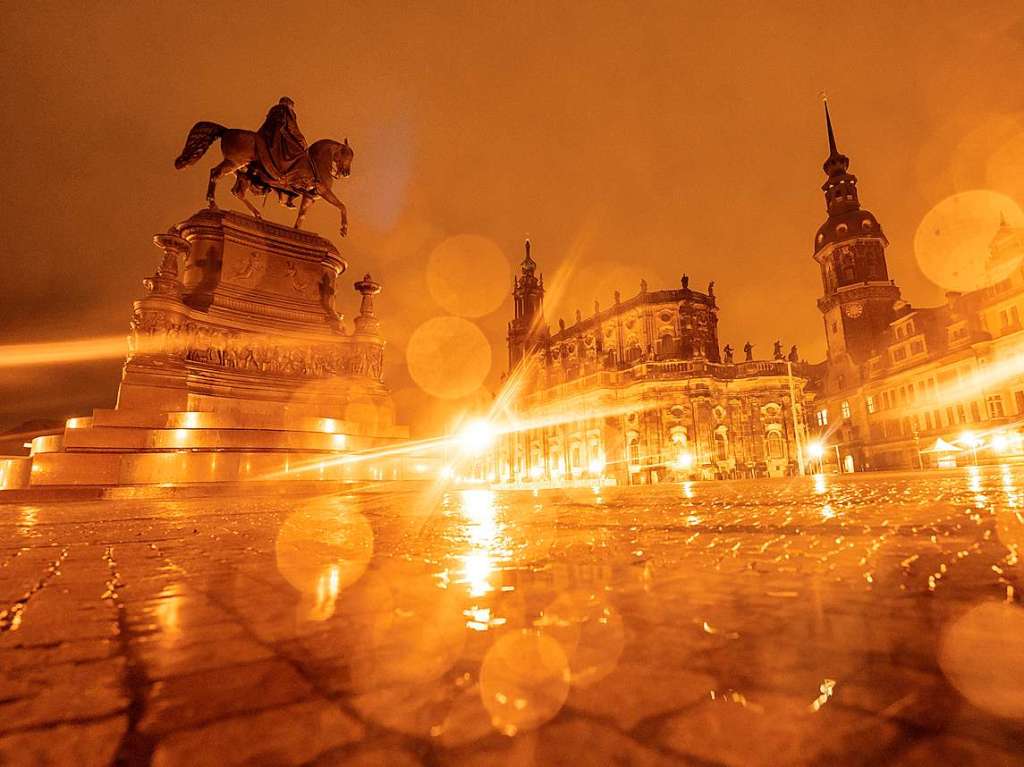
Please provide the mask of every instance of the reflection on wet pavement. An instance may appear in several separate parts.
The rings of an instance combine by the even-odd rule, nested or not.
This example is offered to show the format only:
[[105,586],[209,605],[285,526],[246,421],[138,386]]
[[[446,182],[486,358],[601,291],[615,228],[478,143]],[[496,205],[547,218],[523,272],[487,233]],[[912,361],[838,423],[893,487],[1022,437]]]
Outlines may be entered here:
[[1024,468],[992,467],[949,473],[806,478],[790,480],[516,492],[388,486],[330,495],[14,504],[0,506],[0,763],[472,765],[625,764],[763,765],[812,764],[1024,764],[1024,611],[1020,606]]

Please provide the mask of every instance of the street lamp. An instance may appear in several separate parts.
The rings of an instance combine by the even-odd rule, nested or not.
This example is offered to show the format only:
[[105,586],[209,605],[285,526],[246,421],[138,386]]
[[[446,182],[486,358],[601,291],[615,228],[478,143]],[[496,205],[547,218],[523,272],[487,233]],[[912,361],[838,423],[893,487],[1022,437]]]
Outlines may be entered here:
[[971,431],[965,431],[960,436],[959,441],[971,448],[973,464],[977,466],[977,449],[983,442]]

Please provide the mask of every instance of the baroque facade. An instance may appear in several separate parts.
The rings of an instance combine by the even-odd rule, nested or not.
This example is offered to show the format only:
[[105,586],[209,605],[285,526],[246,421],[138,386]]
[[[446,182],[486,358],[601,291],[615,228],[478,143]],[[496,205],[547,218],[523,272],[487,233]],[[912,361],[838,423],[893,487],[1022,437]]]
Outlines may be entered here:
[[[811,372],[816,399],[811,426],[825,447],[825,460],[840,471],[925,467],[939,462],[944,455],[933,450],[938,440],[960,447],[960,462],[975,460],[972,432],[990,434],[988,442],[1004,453],[1024,453],[1017,428],[1024,417],[1024,335],[1020,319],[1024,311],[1024,271],[1020,268],[1024,247],[1024,231],[1002,223],[991,242],[988,263],[993,278],[988,287],[966,293],[950,292],[941,306],[918,308],[901,299],[899,287],[889,277],[885,254],[888,242],[876,218],[860,206],[856,177],[848,173],[849,158],[839,152],[826,106],[829,155],[824,164],[827,218],[816,234],[813,257],[820,267],[823,293],[817,304],[823,317],[828,357]],[[955,457],[951,450],[945,457],[951,464]]]
[[543,318],[544,285],[527,243],[526,256],[514,284],[515,315],[508,327],[509,373],[503,405],[517,430],[501,437],[493,452],[476,468],[485,478],[504,483],[592,481],[598,477],[610,478],[623,485],[695,478],[777,476],[800,472],[805,435],[805,383],[800,364],[784,359],[734,361],[730,347],[723,356],[718,339],[718,303],[711,283],[706,293],[690,289],[685,275],[680,288],[651,291],[643,280],[637,294],[625,300],[616,290],[613,306],[603,309],[595,302],[593,314],[585,318],[578,311],[573,325],[563,323],[552,333]]

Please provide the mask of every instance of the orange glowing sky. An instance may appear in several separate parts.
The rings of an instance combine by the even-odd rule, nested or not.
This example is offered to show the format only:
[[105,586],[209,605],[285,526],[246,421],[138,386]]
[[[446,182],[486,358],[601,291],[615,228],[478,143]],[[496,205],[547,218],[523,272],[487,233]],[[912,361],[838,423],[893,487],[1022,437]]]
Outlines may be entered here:
[[[913,257],[914,230],[932,207],[955,192],[988,187],[1024,203],[1024,13],[1016,2],[780,4],[734,3],[340,3],[260,5],[243,11],[236,3],[91,5],[61,3],[8,4],[4,11],[2,58],[3,134],[0,302],[0,344],[61,341],[125,333],[132,302],[158,261],[150,237],[200,208],[211,157],[180,173],[171,166],[189,127],[199,118],[254,129],[280,95],[293,97],[306,138],[348,137],[356,152],[352,178],[335,187],[349,206],[350,237],[341,244],[353,281],[368,270],[386,286],[377,304],[390,343],[385,377],[396,393],[403,419],[428,432],[465,404],[486,398],[505,368],[504,330],[513,308],[490,294],[518,262],[526,233],[545,275],[566,277],[561,299],[546,306],[550,323],[609,301],[616,286],[628,297],[644,275],[652,287],[674,287],[685,270],[699,289],[715,279],[722,341],[738,348],[749,338],[764,356],[777,336],[813,361],[823,357],[818,271],[811,257],[813,233],[824,218],[821,166],[826,150],[819,92],[828,91],[839,143],[860,181],[862,203],[876,214],[890,239],[889,270],[912,303],[937,303],[943,290],[926,279]],[[405,364],[406,342],[421,323],[454,310],[468,314],[492,345],[486,388],[461,400],[437,400],[412,383]],[[0,369],[0,429],[36,416],[84,414],[115,399],[119,359],[54,367]],[[487,253],[472,300],[462,301],[427,271],[439,243],[454,237],[484,242]],[[335,239],[336,213],[320,202],[309,217],[309,227]],[[341,308],[351,318],[358,303],[339,292]],[[270,218],[289,223],[291,214],[268,204]]]

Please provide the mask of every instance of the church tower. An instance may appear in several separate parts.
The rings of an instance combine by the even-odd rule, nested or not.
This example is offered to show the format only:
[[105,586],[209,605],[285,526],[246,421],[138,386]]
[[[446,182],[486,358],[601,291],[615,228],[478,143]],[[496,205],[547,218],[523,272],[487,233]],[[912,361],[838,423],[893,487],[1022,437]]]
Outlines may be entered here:
[[888,275],[885,253],[888,241],[874,215],[860,207],[856,177],[848,172],[850,159],[838,151],[827,103],[825,109],[829,154],[822,167],[828,177],[822,186],[827,210],[827,221],[817,230],[814,246],[814,258],[820,266],[823,291],[818,306],[823,315],[830,363],[838,363],[848,356],[855,363],[862,364],[881,343],[885,332],[894,315],[894,305],[900,298],[900,292]]
[[525,257],[521,265],[521,274],[513,281],[514,318],[508,325],[509,370],[511,371],[535,346],[543,325],[543,303],[544,291],[543,274],[538,278],[535,273],[537,265],[531,256],[531,244],[528,238],[525,242]]

